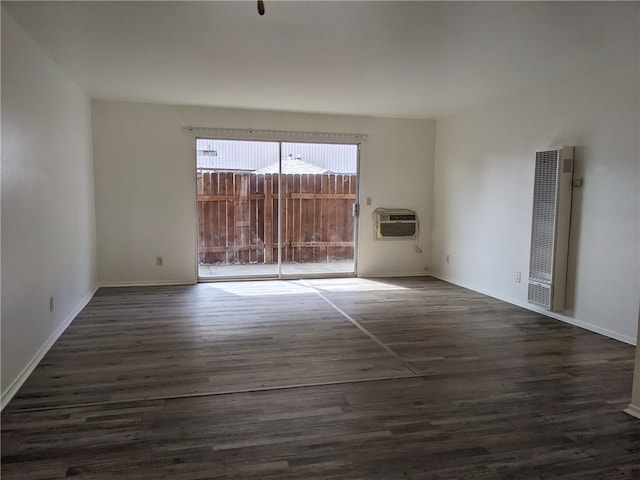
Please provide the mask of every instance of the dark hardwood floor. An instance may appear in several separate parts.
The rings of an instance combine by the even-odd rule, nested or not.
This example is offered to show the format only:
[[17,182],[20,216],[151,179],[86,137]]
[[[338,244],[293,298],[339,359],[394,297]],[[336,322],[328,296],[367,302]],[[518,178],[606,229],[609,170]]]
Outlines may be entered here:
[[634,347],[434,279],[426,277],[382,280],[340,279],[199,284],[194,286],[101,289],[49,352],[2,414],[2,479],[8,479],[285,479],[640,479],[640,422],[622,412],[629,402],[633,371]]

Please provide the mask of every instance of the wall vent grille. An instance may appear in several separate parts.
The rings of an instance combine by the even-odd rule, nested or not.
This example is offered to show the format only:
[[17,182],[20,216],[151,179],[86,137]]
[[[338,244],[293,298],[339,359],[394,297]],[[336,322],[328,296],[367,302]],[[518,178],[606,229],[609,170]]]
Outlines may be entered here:
[[571,204],[574,147],[564,147],[536,152],[535,164],[532,221],[528,294],[529,302],[553,310],[564,310]]
[[548,284],[536,283],[530,282],[528,286],[528,296],[529,302],[535,304],[548,308],[551,302],[551,286]]
[[558,150],[537,152],[536,156],[533,207],[531,248],[530,253],[530,278],[552,282],[553,255],[555,232],[556,208],[556,194],[558,159]]

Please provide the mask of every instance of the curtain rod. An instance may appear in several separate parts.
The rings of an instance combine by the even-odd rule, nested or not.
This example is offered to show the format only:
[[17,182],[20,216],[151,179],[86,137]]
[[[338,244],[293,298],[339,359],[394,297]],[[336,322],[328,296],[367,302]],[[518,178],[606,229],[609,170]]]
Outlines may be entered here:
[[192,133],[236,135],[254,135],[257,137],[302,138],[322,137],[329,138],[363,140],[367,138],[369,134],[336,132],[302,131],[276,130],[258,129],[225,128],[213,127],[184,126],[182,130]]

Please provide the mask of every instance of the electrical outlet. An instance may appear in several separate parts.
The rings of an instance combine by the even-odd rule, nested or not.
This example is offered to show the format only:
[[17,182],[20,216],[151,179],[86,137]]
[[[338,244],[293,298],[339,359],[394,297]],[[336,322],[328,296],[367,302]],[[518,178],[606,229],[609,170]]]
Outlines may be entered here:
[[515,275],[515,282],[517,283],[521,283],[521,272],[516,272]]
[[55,297],[51,296],[49,298],[49,308],[50,312],[53,312],[54,308],[54,298]]
[[163,266],[163,257],[161,256],[156,256],[156,266]]
[[445,261],[448,265],[450,262],[450,255],[448,254],[447,253],[445,257]]
[[372,198],[371,197],[367,197],[366,200],[366,204],[367,206],[371,206],[372,202]]

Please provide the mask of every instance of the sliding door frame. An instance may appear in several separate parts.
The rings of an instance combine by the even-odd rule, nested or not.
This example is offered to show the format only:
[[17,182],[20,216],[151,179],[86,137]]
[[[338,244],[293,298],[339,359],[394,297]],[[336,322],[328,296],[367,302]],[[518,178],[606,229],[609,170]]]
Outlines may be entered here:
[[[338,141],[321,136],[306,138],[284,138],[278,135],[272,138],[264,137],[257,137],[251,134],[244,135],[235,133],[231,135],[217,132],[215,134],[207,135],[196,134],[193,138],[196,180],[197,178],[197,140],[211,140],[248,141],[278,143],[279,158],[278,191],[277,197],[278,201],[277,213],[278,217],[277,247],[277,269],[275,273],[247,275],[232,275],[205,277],[200,277],[199,246],[200,224],[197,197],[197,189],[194,198],[194,208],[196,215],[196,253],[195,257],[196,279],[198,283],[204,282],[250,280],[290,279],[339,277],[353,277],[357,276],[360,200],[360,169],[362,140],[358,141]],[[317,273],[305,274],[283,273],[282,250],[283,237],[282,218],[282,149],[283,143],[298,143],[340,145],[350,145],[356,147],[356,179],[354,209],[357,214],[353,216],[354,227],[353,242],[353,271],[345,273]]]

